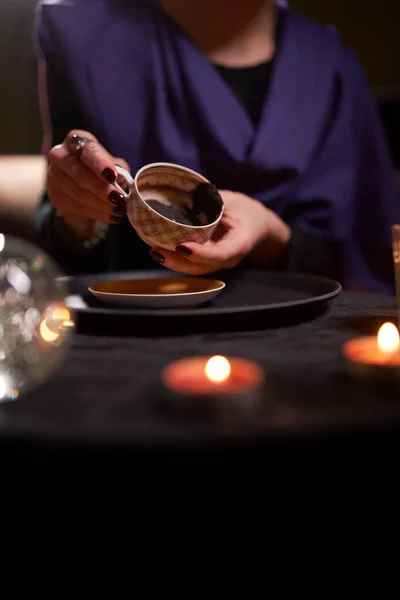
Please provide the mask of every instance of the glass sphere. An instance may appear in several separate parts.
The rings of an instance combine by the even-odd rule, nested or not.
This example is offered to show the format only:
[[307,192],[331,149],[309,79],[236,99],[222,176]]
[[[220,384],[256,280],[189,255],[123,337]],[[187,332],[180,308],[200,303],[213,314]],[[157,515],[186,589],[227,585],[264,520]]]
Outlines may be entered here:
[[47,254],[32,244],[17,238],[0,234],[0,403],[9,400],[14,400],[46,380],[57,368],[65,357],[74,328],[73,316],[65,303],[68,293],[67,285],[59,268]]

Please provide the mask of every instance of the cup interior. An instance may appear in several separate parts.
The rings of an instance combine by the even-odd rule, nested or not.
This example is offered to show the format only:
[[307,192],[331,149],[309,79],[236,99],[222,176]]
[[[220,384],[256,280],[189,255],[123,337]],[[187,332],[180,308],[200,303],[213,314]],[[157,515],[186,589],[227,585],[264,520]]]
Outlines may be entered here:
[[215,186],[199,175],[189,170],[167,165],[163,166],[158,165],[153,167],[148,167],[138,174],[136,181],[137,192],[143,201],[155,212],[171,222],[190,227],[202,227],[210,225],[217,221],[221,215],[223,208],[223,201]]

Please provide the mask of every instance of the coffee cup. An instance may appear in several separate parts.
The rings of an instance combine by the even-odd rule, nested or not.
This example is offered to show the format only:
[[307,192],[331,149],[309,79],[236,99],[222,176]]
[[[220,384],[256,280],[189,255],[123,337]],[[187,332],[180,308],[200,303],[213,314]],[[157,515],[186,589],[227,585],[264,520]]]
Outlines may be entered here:
[[[203,176],[188,168],[168,163],[154,163],[145,166],[138,171],[134,178],[123,167],[115,166],[119,176],[116,186],[126,199],[126,210],[129,221],[141,239],[150,246],[175,251],[177,246],[190,242],[203,244],[209,240],[222,217],[224,208],[222,199],[216,188]],[[121,184],[121,178],[125,181],[126,186]]]

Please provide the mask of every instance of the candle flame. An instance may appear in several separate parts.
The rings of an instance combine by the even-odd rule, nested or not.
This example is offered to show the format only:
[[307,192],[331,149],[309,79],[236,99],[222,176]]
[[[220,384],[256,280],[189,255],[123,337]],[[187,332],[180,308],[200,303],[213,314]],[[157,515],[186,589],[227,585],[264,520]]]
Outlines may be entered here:
[[67,322],[71,320],[71,316],[70,312],[67,308],[58,306],[55,306],[51,311],[51,319],[56,320],[65,321]]
[[229,362],[225,357],[221,356],[214,356],[207,361],[205,368],[205,374],[208,379],[213,382],[217,383],[221,383],[225,381],[229,378],[231,371],[231,366]]
[[75,327],[75,325],[74,321],[70,320],[65,320],[67,321],[63,321],[62,326],[64,328],[71,328]]
[[43,320],[40,325],[40,333],[42,337],[42,338],[45,342],[52,343],[56,341],[59,337],[58,333],[54,332],[48,327],[47,322],[46,320]]
[[74,321],[71,318],[71,314],[69,310],[62,306],[49,306],[44,313],[44,317],[39,327],[41,337],[45,342],[52,343],[56,342],[60,337],[60,336],[65,330],[72,329],[75,325]]
[[399,350],[400,344],[400,339],[398,330],[394,324],[389,322],[382,325],[378,333],[378,347],[381,352],[390,354],[395,352]]

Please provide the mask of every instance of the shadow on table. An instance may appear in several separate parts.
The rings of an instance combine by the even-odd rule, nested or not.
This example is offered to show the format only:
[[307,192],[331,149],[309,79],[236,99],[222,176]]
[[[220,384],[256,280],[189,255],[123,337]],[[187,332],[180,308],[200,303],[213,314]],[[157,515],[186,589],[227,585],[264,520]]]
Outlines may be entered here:
[[210,333],[255,331],[263,329],[272,329],[295,326],[320,317],[326,313],[328,306],[324,304],[318,305],[307,305],[299,307],[287,308],[269,313],[239,314],[223,314],[198,316],[194,317],[184,315],[173,318],[155,314],[138,318],[127,317],[123,315],[114,314],[108,317],[91,313],[79,314],[77,321],[77,333],[122,337],[132,336],[139,337],[158,337],[176,335],[188,335],[200,333]]

